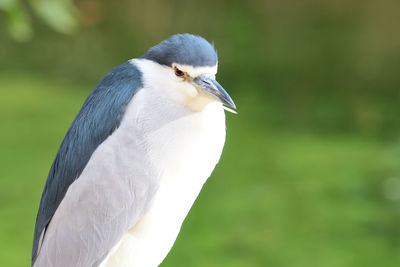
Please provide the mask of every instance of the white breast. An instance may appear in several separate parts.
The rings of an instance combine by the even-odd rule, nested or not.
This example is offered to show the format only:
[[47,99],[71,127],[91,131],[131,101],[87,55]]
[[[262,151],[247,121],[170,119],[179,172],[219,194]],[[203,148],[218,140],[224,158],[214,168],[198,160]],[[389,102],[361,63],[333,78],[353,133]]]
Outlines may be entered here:
[[128,135],[139,137],[140,143],[136,144],[143,150],[145,146],[146,158],[152,162],[132,162],[133,169],[154,168],[148,172],[159,177],[146,177],[150,179],[155,179],[159,185],[156,193],[143,217],[128,231],[110,256],[101,266],[156,266],[161,263],[171,248],[178,234],[183,221],[189,211],[199,192],[220,158],[225,139],[225,118],[222,105],[216,102],[210,103],[201,112],[195,112],[167,98],[160,97],[159,87],[148,86],[138,92],[128,107],[119,131],[123,131]]

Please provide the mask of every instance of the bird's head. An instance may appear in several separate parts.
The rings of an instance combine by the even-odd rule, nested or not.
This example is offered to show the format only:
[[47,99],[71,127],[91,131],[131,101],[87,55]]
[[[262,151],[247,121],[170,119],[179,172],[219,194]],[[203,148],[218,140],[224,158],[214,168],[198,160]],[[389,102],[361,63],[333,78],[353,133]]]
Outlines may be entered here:
[[[216,81],[215,77],[217,72],[218,62],[217,54],[213,46],[207,41],[201,37],[189,34],[178,34],[170,37],[147,51],[141,58],[150,61],[143,71],[144,83],[150,86],[162,88],[169,97],[178,103],[186,106],[194,111],[200,111],[208,104],[212,102],[219,102],[228,107],[237,108],[231,98],[221,85]],[[230,108],[224,108],[230,111]]]

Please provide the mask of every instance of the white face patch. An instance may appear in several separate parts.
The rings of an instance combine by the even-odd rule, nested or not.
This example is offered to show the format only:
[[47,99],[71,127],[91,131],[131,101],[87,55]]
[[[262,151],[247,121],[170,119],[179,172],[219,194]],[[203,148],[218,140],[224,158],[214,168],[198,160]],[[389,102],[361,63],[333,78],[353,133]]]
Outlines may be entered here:
[[203,67],[195,67],[188,65],[184,65],[176,63],[173,63],[172,66],[177,68],[186,73],[192,78],[195,78],[203,74],[206,74],[211,75],[215,77],[218,67],[218,62],[216,65],[211,67],[207,66]]
[[[153,91],[154,97],[164,98],[169,101],[173,101],[179,104],[187,107],[193,111],[196,112],[202,111],[209,103],[218,101],[216,99],[200,93],[192,81],[195,78],[203,74],[215,76],[217,72],[217,65],[210,67],[195,67],[187,65],[173,64],[172,67],[161,65],[153,61],[145,59],[132,59],[130,62],[139,68],[142,73],[142,77],[145,89]],[[174,67],[176,67],[187,74],[183,78],[175,75]]]

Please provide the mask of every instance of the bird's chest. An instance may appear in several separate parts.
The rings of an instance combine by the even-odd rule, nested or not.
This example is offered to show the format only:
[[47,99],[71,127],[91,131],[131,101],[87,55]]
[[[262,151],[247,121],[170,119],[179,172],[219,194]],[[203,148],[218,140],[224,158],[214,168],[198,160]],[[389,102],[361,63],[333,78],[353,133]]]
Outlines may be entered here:
[[[150,103],[146,94],[139,92],[133,101],[128,107],[120,128],[121,147],[125,148],[123,152],[127,154],[121,157],[127,159],[135,169],[148,170],[147,174],[157,183],[160,187],[167,184],[175,184],[183,186],[202,184],[214,168],[220,157],[225,139],[225,118],[221,103],[211,103],[200,112],[194,112],[182,106],[164,102]],[[138,161],[138,154],[141,155]]]
[[158,208],[163,211],[168,211],[168,216],[185,216],[205,181],[210,175],[221,155],[225,139],[225,117],[220,104],[211,104],[202,112],[192,112],[185,109],[172,110],[169,114],[148,111],[143,115],[138,114],[137,121],[137,135],[142,137],[141,145],[147,156],[149,164],[153,170],[152,174],[157,176],[155,180],[157,184],[157,192],[152,202],[150,213]]
[[138,263],[142,259],[153,259],[155,263],[161,261],[171,248],[179,232],[182,223],[199,193],[204,183],[210,175],[221,155],[225,139],[225,120],[223,110],[219,104],[210,104],[207,110],[197,113],[176,111],[171,114],[162,114],[152,111],[128,110],[127,116],[132,115],[136,122],[134,130],[136,138],[135,149],[142,151],[145,158],[146,166],[136,165],[136,168],[152,168],[148,173],[157,177],[145,177],[157,184],[156,191],[144,213],[143,217],[129,230],[120,249],[127,251],[136,251],[132,257],[133,263]]

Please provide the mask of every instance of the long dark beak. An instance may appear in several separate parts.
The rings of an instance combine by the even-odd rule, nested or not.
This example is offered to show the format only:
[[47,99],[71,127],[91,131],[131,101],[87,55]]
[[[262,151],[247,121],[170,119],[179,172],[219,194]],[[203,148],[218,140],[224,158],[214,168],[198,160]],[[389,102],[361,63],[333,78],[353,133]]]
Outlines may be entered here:
[[233,108],[236,109],[236,107],[233,101],[229,95],[225,90],[213,77],[206,75],[201,75],[192,80],[194,81],[193,82],[199,86],[201,90],[201,92],[205,94],[218,99],[221,103],[225,105]]

